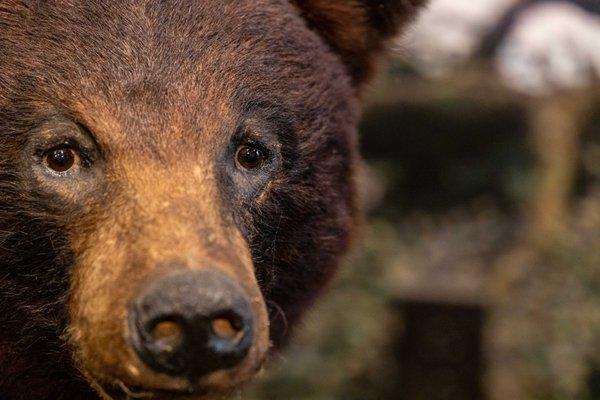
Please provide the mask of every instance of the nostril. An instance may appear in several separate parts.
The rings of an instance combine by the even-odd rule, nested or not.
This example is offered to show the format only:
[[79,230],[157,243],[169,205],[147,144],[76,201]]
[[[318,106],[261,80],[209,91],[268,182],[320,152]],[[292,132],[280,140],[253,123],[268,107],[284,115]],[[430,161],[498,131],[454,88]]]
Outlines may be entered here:
[[151,318],[147,318],[145,313],[142,311],[143,307],[134,308],[129,319],[130,327],[130,338],[134,349],[145,363],[158,371],[176,374],[186,368],[186,362],[182,356],[182,352],[186,346],[187,334],[187,330],[184,318],[173,314],[168,314]]
[[211,324],[212,332],[218,337],[222,339],[227,340],[235,344],[239,343],[242,339],[244,335],[244,325],[243,321],[240,317],[233,315],[222,315],[212,319]]
[[155,346],[162,351],[167,352],[174,352],[182,345],[184,338],[184,328],[183,324],[173,319],[166,319],[155,322],[150,331],[150,335]]

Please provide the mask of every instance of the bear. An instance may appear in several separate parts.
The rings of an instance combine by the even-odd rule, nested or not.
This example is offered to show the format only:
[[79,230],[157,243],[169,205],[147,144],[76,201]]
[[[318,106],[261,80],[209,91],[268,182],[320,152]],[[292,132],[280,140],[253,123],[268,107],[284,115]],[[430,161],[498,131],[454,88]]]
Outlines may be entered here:
[[357,126],[361,93],[387,43],[422,7],[424,0],[122,0],[0,0],[0,326],[0,399],[212,399],[229,394],[256,375],[270,351],[282,345],[301,316],[327,284],[349,246],[360,222],[355,175],[358,161]]

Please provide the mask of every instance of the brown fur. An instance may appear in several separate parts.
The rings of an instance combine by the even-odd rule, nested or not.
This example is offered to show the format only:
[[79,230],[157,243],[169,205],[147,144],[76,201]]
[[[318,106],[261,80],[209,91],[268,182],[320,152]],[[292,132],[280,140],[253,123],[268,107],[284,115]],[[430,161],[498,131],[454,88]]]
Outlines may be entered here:
[[[12,399],[93,399],[99,396],[89,388],[124,397],[123,386],[145,391],[197,389],[197,395],[226,392],[250,378],[262,364],[271,341],[278,345],[330,277],[347,246],[357,218],[353,177],[356,160],[357,86],[371,69],[373,53],[413,9],[403,2],[341,2],[297,1],[300,10],[284,0],[172,1],[0,0],[0,274],[0,321],[5,331],[0,340],[0,397]],[[241,284],[251,299],[255,322],[255,343],[241,366],[204,377],[201,382],[188,382],[150,371],[131,351],[125,338],[127,306],[144,285],[174,268],[218,268]],[[58,134],[73,137],[93,148],[93,161],[82,174],[68,178],[49,177],[40,165],[39,147]],[[231,163],[230,147],[243,135],[272,144],[272,166],[256,175],[241,174]],[[384,18],[379,6],[389,7],[394,19]]]
[[427,0],[295,0],[296,4],[300,9],[311,27],[321,33],[326,41],[341,57],[343,62],[348,66],[349,72],[354,80],[359,83],[364,81],[371,76],[377,57],[383,49],[386,41],[398,33],[399,29],[406,25],[407,21],[415,15],[416,10],[425,4]]

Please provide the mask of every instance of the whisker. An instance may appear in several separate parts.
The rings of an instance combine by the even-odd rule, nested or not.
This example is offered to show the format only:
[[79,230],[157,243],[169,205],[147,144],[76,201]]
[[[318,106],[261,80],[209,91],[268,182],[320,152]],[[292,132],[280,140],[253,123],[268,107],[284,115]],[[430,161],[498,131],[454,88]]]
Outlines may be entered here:
[[284,336],[287,334],[288,330],[288,320],[284,310],[282,308],[279,304],[274,301],[270,300],[267,300],[267,304],[273,308],[277,312],[276,316],[281,316],[282,321],[283,325],[283,330],[282,335]]
[[120,388],[126,395],[128,400],[132,399],[153,398],[155,396],[151,393],[147,392],[141,392],[137,393],[128,388],[122,381],[118,380],[116,382],[117,384]]

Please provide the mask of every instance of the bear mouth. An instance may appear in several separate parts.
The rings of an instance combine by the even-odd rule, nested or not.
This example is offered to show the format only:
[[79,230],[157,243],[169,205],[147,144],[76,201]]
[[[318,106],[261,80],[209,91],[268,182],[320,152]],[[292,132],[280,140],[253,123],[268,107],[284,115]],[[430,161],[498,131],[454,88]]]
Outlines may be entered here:
[[153,389],[140,387],[128,386],[121,381],[117,381],[112,385],[100,385],[103,392],[112,400],[154,399],[155,400],[203,400],[212,398],[215,394],[208,389],[203,387],[197,387],[186,389],[175,390]]

